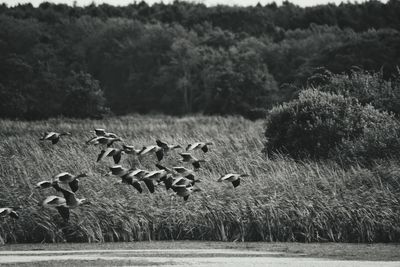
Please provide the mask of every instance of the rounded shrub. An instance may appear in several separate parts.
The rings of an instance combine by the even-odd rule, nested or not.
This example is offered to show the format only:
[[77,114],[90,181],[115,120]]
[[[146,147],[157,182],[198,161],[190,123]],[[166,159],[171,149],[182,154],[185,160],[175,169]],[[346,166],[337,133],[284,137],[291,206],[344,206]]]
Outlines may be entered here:
[[[265,135],[267,139],[265,150],[269,154],[277,152],[288,154],[295,158],[311,157],[315,159],[332,158],[340,160],[356,161],[360,158],[362,162],[392,155],[391,145],[397,147],[399,128],[398,123],[391,114],[380,112],[370,105],[362,106],[357,99],[314,89],[309,89],[301,92],[298,99],[283,104],[272,109],[267,116]],[[372,154],[380,150],[379,157]],[[385,147],[386,151],[380,151]]]
[[392,112],[398,116],[400,113],[400,75],[398,74],[391,79],[384,79],[382,72],[375,73],[362,70],[353,70],[347,74],[334,74],[326,70],[323,74],[317,74],[310,78],[309,83],[318,86],[319,90],[357,98],[360,103],[364,105],[369,104],[373,105],[376,109],[386,111]]

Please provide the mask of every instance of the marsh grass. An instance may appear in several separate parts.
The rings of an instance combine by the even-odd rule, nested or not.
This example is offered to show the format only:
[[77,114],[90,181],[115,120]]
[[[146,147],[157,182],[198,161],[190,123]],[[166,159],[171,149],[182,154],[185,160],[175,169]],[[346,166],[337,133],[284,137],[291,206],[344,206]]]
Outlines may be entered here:
[[[142,116],[136,115],[99,121],[60,119],[32,122],[2,120],[0,132],[0,206],[23,206],[19,220],[0,218],[0,243],[29,242],[91,242],[157,240],[279,241],[323,242],[327,241],[346,242],[398,242],[400,238],[400,209],[399,196],[400,166],[395,162],[383,162],[370,170],[355,166],[345,170],[335,163],[327,162],[296,161],[280,156],[270,160],[262,156],[264,126],[262,121],[251,122],[240,117],[211,117],[199,116],[176,118],[165,116]],[[114,185],[118,178],[105,175],[112,164],[111,158],[96,164],[99,148],[85,145],[85,141],[92,135],[88,132],[98,127],[120,134],[126,143],[139,148],[144,145],[154,144],[156,138],[183,145],[200,140],[215,142],[209,153],[196,152],[196,156],[208,160],[197,174],[201,181],[198,186],[203,190],[192,195],[187,203],[159,185],[153,195],[143,191],[142,195],[128,185]],[[89,199],[92,204],[72,210],[69,223],[64,223],[56,210],[39,208],[36,204],[47,196],[56,194],[53,189],[39,191],[33,188],[36,182],[47,179],[62,171],[74,173],[87,172],[89,177],[81,179],[77,196]],[[43,131],[54,130],[72,132],[72,136],[64,138],[55,146],[38,140]],[[235,190],[230,184],[216,183],[217,177],[228,172],[250,173]],[[154,169],[155,158],[151,156],[145,158],[140,162],[133,156],[124,156],[121,164],[127,167],[140,164],[141,168]],[[162,163],[173,166],[178,163],[179,155],[172,151]]]

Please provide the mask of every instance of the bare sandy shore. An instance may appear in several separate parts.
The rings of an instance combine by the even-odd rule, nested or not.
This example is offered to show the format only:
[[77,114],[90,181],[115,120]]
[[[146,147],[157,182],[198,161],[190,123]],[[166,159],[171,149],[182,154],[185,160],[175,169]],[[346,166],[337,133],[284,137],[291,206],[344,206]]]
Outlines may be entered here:
[[261,266],[321,266],[325,267],[348,266],[400,266],[400,261],[378,261],[348,260],[308,257],[304,255],[280,252],[268,251],[257,251],[246,249],[165,249],[101,249],[99,250],[91,249],[89,250],[42,250],[0,251],[0,265],[7,265],[32,264],[32,266],[40,266],[45,263],[49,266],[53,265],[56,266],[61,262],[67,262],[72,266],[79,266],[88,265],[95,266],[101,261],[102,265],[150,266],[193,266],[200,267],[229,266],[236,266],[243,267],[252,266],[256,267]]

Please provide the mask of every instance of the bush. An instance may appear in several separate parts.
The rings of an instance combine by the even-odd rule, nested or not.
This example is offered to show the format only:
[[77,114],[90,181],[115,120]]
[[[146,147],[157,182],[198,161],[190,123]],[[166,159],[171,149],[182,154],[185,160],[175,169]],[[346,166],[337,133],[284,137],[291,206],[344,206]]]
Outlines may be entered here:
[[363,109],[363,113],[365,120],[363,134],[359,138],[352,140],[343,140],[343,143],[338,146],[334,154],[334,157],[347,164],[351,164],[358,163],[364,165],[370,165],[375,161],[380,159],[395,158],[400,158],[400,123],[391,115],[384,112],[378,112],[370,104]]
[[322,91],[334,93],[357,98],[362,105],[370,104],[380,110],[390,111],[400,116],[400,76],[398,75],[394,77],[394,79],[385,80],[382,73],[373,73],[361,70],[353,70],[348,74],[334,74],[326,70],[323,75],[315,75],[310,78],[309,82],[314,85],[318,85],[318,88]]
[[357,99],[314,89],[309,89],[301,92],[298,99],[273,108],[268,114],[265,134],[267,141],[265,149],[266,153],[282,152],[290,155],[295,158],[311,157],[315,159],[321,159],[332,158],[339,161],[367,163],[380,158],[398,155],[400,146],[397,141],[400,130],[399,125],[392,115],[377,110],[370,105],[362,106]]

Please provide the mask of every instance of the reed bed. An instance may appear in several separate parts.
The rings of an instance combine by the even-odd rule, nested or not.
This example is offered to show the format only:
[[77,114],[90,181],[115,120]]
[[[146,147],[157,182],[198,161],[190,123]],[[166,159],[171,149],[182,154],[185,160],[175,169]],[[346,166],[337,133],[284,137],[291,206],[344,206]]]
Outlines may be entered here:
[[[370,170],[357,166],[345,169],[331,162],[296,161],[283,157],[277,157],[272,160],[262,155],[264,125],[262,121],[251,122],[240,117],[214,117],[198,116],[178,118],[163,116],[147,116],[134,115],[118,118],[111,118],[99,121],[91,120],[56,119],[32,122],[1,120],[0,125],[0,206],[21,206],[20,219],[0,218],[0,243],[42,242],[94,242],[160,240],[266,241],[335,242],[400,242],[400,165],[395,162],[382,162]],[[196,152],[197,157],[208,160],[197,174],[201,181],[198,186],[203,191],[194,193],[186,203],[160,185],[154,194],[144,192],[140,194],[129,185],[115,185],[119,178],[105,175],[113,163],[110,158],[96,164],[99,148],[83,144],[91,135],[88,131],[101,127],[121,135],[126,144],[138,146],[153,144],[157,138],[173,143],[185,144],[201,140],[214,141],[209,153]],[[38,190],[33,187],[39,181],[48,179],[62,171],[74,173],[87,172],[89,177],[81,179],[78,197],[89,199],[92,204],[72,210],[70,221],[65,223],[55,209],[44,209],[36,205],[47,196],[57,194],[53,189]],[[38,140],[42,132],[50,130],[69,131],[74,135],[63,139],[55,146]],[[241,185],[234,189],[231,184],[216,183],[219,176],[229,172],[249,173],[250,177],[243,179]],[[121,164],[127,167],[136,165],[148,169],[155,169],[155,157],[150,156],[139,162],[133,155],[125,156]],[[163,165],[176,165],[180,156],[172,151],[164,161]]]

